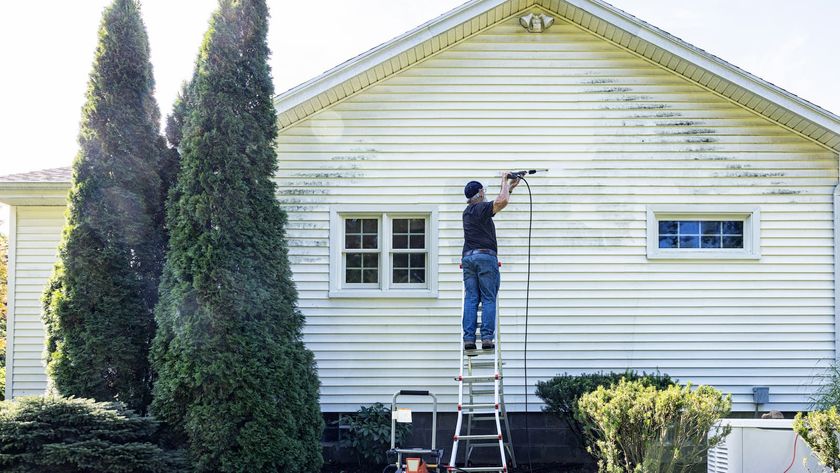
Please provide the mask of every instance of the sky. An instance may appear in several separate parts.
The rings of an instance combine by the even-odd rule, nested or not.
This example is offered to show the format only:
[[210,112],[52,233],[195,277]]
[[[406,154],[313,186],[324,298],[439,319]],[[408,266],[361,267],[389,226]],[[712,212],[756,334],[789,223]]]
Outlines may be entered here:
[[[2,2],[0,9],[0,175],[70,165],[77,150],[78,124],[94,53],[102,10],[112,0],[46,0]],[[613,5],[782,88],[835,113],[840,113],[840,64],[835,46],[840,4],[837,0],[803,0],[795,6],[786,0],[705,0],[701,2],[679,2],[672,0],[610,0]],[[321,0],[316,3],[268,0],[271,16],[269,42],[272,52],[271,64],[276,92],[280,93],[464,3],[460,0]],[[156,96],[163,116],[168,114],[182,82],[191,76],[195,57],[217,0],[141,0],[143,16],[149,37],[156,84]],[[8,232],[8,209],[0,204],[0,232]]]

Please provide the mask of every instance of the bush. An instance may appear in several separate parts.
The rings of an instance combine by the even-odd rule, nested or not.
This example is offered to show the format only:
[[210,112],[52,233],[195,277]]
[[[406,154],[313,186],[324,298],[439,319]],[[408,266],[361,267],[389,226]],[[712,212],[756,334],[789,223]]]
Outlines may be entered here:
[[832,362],[826,369],[822,377],[828,378],[828,383],[822,384],[822,379],[814,384],[821,384],[816,394],[811,398],[812,404],[811,409],[816,410],[823,411],[828,409],[833,406],[840,408],[840,363]]
[[55,473],[116,473],[173,472],[186,471],[184,459],[180,452],[163,450],[156,442],[157,423],[153,418],[139,416],[119,403],[96,402],[89,399],[50,397],[25,397],[0,403],[0,470],[12,473],[48,472]]
[[581,445],[590,445],[593,440],[586,438],[583,428],[577,419],[578,401],[582,395],[593,391],[602,386],[607,387],[615,385],[621,379],[633,381],[637,380],[647,385],[663,389],[677,384],[668,374],[661,375],[658,371],[654,374],[648,374],[644,372],[640,375],[632,370],[627,370],[623,373],[586,373],[576,376],[565,373],[546,381],[537,383],[536,395],[545,402],[544,412],[555,415],[564,420],[576,437]]
[[809,446],[821,465],[828,467],[832,473],[840,473],[840,448],[838,444],[840,436],[840,416],[835,405],[824,411],[813,411],[803,415],[802,411],[796,414],[793,424],[793,429]]
[[[371,465],[381,465],[389,462],[385,452],[390,449],[391,427],[391,409],[378,402],[369,407],[362,406],[355,414],[341,416],[338,422],[344,433],[340,438],[339,448],[350,450],[360,464]],[[411,430],[411,424],[397,422],[395,430],[396,445],[404,447]]]
[[609,388],[599,387],[593,392],[585,394],[578,401],[579,419],[588,435],[595,439],[594,446],[587,446],[588,451],[598,459],[599,473],[611,473],[686,472],[704,461],[708,450],[722,441],[731,432],[731,426],[726,426],[707,439],[709,431],[719,418],[725,417],[731,410],[731,393],[724,396],[714,388],[707,386],[699,386],[692,392],[690,382],[685,387],[671,386],[661,390],[640,380],[632,381],[621,379],[618,384]]

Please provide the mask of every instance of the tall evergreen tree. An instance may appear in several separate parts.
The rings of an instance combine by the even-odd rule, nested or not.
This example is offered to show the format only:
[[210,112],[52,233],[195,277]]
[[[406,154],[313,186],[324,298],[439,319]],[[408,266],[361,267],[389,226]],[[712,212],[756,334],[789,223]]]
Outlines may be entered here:
[[166,153],[165,142],[159,132],[159,109],[153,96],[154,84],[147,36],[136,0],[116,0],[104,11],[99,31],[99,40],[81,119],[79,139],[80,149],[74,162],[66,225],[59,251],[59,260],[44,296],[45,321],[47,330],[47,363],[53,386],[61,394],[92,398],[102,401],[118,400],[144,413],[150,401],[151,375],[148,359],[150,345],[154,335],[154,310],[162,266],[165,240],[162,228],[162,195],[160,169]]
[[281,471],[289,473],[319,471],[321,466],[320,437],[323,426],[318,403],[318,382],[312,353],[306,349],[301,338],[303,318],[297,307],[297,293],[291,277],[284,231],[286,217],[276,200],[273,176],[277,168],[275,145],[277,130],[267,44],[268,11],[264,0],[220,0],[197,60],[196,70],[189,88],[180,144],[181,168],[166,207],[170,241],[156,316],[158,329],[151,357],[157,373],[152,411],[186,439],[197,471]]

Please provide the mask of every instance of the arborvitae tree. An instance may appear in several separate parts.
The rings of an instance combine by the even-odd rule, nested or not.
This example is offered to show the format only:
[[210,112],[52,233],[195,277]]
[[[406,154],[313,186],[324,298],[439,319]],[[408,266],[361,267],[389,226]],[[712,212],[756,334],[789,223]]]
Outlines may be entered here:
[[80,126],[80,149],[74,162],[66,223],[59,251],[59,260],[44,297],[48,369],[54,389],[61,394],[107,401],[118,400],[143,413],[150,402],[151,376],[148,355],[154,332],[154,310],[162,265],[165,239],[162,229],[162,212],[160,167],[166,151],[164,139],[159,133],[159,110],[153,95],[154,86],[147,36],[136,0],[115,0],[104,12],[99,31],[99,39]]
[[178,179],[168,201],[167,218],[170,239],[156,316],[158,329],[151,357],[157,373],[152,411],[186,439],[197,471],[281,471],[289,473],[318,471],[322,465],[320,439],[323,423],[318,404],[318,382],[312,353],[306,349],[301,338],[303,318],[297,307],[297,293],[291,277],[284,231],[286,217],[276,200],[273,176],[277,168],[274,144],[277,131],[266,39],[269,15],[264,0],[221,0],[203,43],[189,90],[180,146],[181,158]]

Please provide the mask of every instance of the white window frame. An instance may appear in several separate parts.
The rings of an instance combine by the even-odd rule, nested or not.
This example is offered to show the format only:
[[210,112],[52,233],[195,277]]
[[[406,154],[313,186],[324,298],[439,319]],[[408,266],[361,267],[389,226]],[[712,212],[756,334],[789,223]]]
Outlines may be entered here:
[[[731,259],[754,260],[760,259],[761,255],[760,230],[760,211],[758,207],[743,205],[660,205],[647,207],[647,259],[686,259],[690,260],[713,259]],[[660,220],[743,221],[743,238],[744,248],[695,249],[677,248],[659,248],[659,224]]]
[[[330,275],[329,298],[438,298],[438,211],[436,206],[428,205],[359,205],[333,205],[330,210]],[[353,284],[349,285],[344,283],[345,274],[344,265],[344,221],[346,217],[359,218],[378,218],[379,234],[379,283],[372,285]],[[423,218],[427,220],[426,235],[426,249],[427,259],[425,284],[397,284],[392,282],[392,255],[394,254],[392,246],[392,223],[393,218]]]

